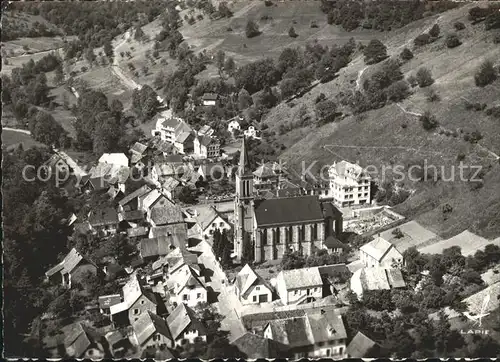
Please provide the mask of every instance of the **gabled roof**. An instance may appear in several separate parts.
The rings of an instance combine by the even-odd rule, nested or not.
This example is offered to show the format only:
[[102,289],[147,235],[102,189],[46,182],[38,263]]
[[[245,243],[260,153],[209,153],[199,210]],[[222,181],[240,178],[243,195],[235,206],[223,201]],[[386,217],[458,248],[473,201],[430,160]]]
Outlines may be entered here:
[[127,167],[128,165],[128,160],[127,156],[123,153],[104,153],[99,159],[98,163],[104,163],[122,166]]
[[83,356],[87,350],[91,345],[94,339],[99,337],[96,332],[78,322],[68,326],[67,331],[63,334],[65,334],[64,345],[66,347],[66,351],[69,356],[79,358]]
[[139,142],[137,142],[130,148],[130,152],[135,152],[133,153],[141,154],[141,155],[145,152],[148,147],[148,146]]
[[317,196],[298,196],[300,197],[282,198],[276,198],[256,201],[255,214],[256,221],[259,227],[270,225],[290,224],[310,222],[320,222],[324,219],[321,205]]
[[390,242],[380,237],[376,237],[375,239],[368,243],[363,246],[359,249],[371,257],[380,262],[382,259],[393,246]]
[[334,218],[338,218],[343,216],[342,212],[331,202],[322,202],[321,204],[323,211],[324,217],[327,218],[329,217]]
[[363,290],[387,290],[392,288],[389,282],[385,268],[377,267],[372,267],[370,268],[362,268],[354,272],[351,279],[357,280],[356,279],[360,280],[361,285]]
[[144,212],[140,210],[131,210],[133,211],[128,211],[124,212],[123,216],[123,220],[127,221],[131,221],[144,219]]
[[252,285],[263,285],[268,288],[271,289],[264,279],[257,274],[250,266],[251,265],[246,264],[242,269],[236,276],[236,285],[239,290],[240,294],[245,298],[247,297],[247,292],[249,292]]
[[140,240],[139,248],[140,254],[142,258],[155,257],[168,254],[171,249],[170,248],[173,244],[172,238],[168,236],[159,237],[144,239]]
[[194,137],[190,131],[182,131],[176,136],[175,141],[175,142],[182,143],[186,142],[190,136],[193,136],[194,139]]
[[341,177],[345,177],[357,179],[362,176],[364,176],[363,169],[360,165],[351,163],[347,161],[344,160],[333,164],[330,168],[335,174]]
[[202,97],[202,100],[210,101],[211,100],[216,100],[218,99],[218,95],[214,93],[204,93]]
[[141,227],[131,228],[127,229],[127,235],[130,237],[138,237],[147,235],[149,231],[149,229],[148,227],[140,226]]
[[319,272],[318,267],[312,267],[310,268],[305,268],[289,270],[283,270],[279,273],[278,277],[278,283],[283,282],[287,290],[306,288],[321,286],[323,283],[321,276]]
[[174,224],[152,227],[150,231],[150,236],[154,238],[159,237],[157,238],[164,237],[169,237],[169,241],[177,248],[185,249],[185,244],[187,240],[187,233],[186,224],[182,223],[177,223],[179,224]]
[[286,352],[288,348],[283,344],[277,341],[267,338],[251,333],[246,333],[231,343],[237,347],[246,356],[244,357],[250,359],[267,358],[281,358],[285,357]]
[[123,295],[123,302],[111,306],[110,309],[112,315],[125,311],[131,308],[134,303],[143,295],[148,299],[154,304],[157,305],[157,301],[153,293],[145,290],[139,281],[135,273],[130,276],[129,281],[124,285],[122,289]]
[[150,311],[145,312],[147,313],[142,313],[140,317],[135,321],[133,322],[132,326],[136,335],[139,345],[143,345],[147,340],[156,333],[161,334],[167,338],[172,341],[172,337],[170,333],[169,329],[165,320]]
[[119,221],[117,212],[113,207],[103,208],[104,209],[93,210],[89,218],[89,222],[93,227],[98,226],[117,224]]
[[135,199],[151,191],[152,190],[148,185],[144,185],[139,188],[131,193],[127,195],[119,201],[119,205],[123,206],[129,203]]
[[259,177],[263,178],[266,177],[278,177],[278,175],[274,172],[273,165],[269,163],[264,163],[259,166],[256,171],[253,172],[253,175]]
[[406,286],[401,270],[393,268],[391,269],[386,269],[387,278],[389,283],[392,288],[402,288]]
[[347,245],[343,243],[334,236],[332,234],[325,239],[324,244],[328,249],[333,249],[337,248],[348,249],[348,245]]
[[347,352],[349,357],[359,358],[368,357],[375,357],[375,355],[371,354],[373,350],[378,344],[372,340],[359,331],[354,337],[347,347]]
[[121,295],[119,294],[115,294],[111,295],[99,296],[98,299],[99,307],[102,308],[110,308],[112,304],[113,305],[120,303],[121,303]]
[[205,285],[202,281],[197,275],[197,271],[193,270],[190,266],[186,265],[179,271],[173,275],[173,278],[176,282],[175,287],[175,291],[178,295],[185,287],[191,288],[200,287],[206,289]]
[[172,336],[174,340],[177,340],[181,335],[188,327],[194,329],[198,331],[199,335],[206,335],[206,330],[202,323],[198,320],[194,311],[183,303],[180,303],[172,312],[167,318],[167,323]]
[[180,206],[172,202],[169,204],[159,208],[155,208],[151,209],[151,220],[157,225],[162,225],[169,224],[180,223],[184,221],[182,213]]
[[72,248],[70,252],[66,256],[63,261],[50,269],[44,274],[48,277],[53,275],[58,272],[65,274],[71,273],[76,267],[84,258],[75,248]]

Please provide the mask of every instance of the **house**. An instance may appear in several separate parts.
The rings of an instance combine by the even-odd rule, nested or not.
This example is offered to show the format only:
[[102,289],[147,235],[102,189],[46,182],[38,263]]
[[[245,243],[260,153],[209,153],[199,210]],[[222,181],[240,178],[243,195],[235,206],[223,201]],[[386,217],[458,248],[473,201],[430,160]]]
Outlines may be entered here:
[[198,130],[197,134],[200,136],[211,136],[214,134],[215,130],[211,127],[208,125],[204,125]]
[[129,151],[130,155],[130,161],[132,165],[134,165],[138,163],[144,156],[147,149],[148,149],[148,145],[138,142],[136,142],[130,149]]
[[136,338],[138,346],[142,349],[153,348],[166,348],[164,347],[173,348],[173,341],[167,322],[162,318],[150,311],[146,311],[145,313],[142,313],[140,317],[132,323],[135,338]]
[[167,318],[167,323],[172,337],[176,346],[183,346],[189,343],[193,344],[198,341],[206,341],[206,336],[207,334],[205,326],[198,319],[194,311],[183,303],[180,303]]
[[132,274],[128,282],[122,287],[123,298],[123,302],[110,306],[111,319],[114,323],[120,325],[132,324],[133,322],[138,320],[142,313],[149,311],[159,314],[163,313],[165,311],[165,307],[158,296],[149,290],[146,290],[144,287],[139,281],[136,274]]
[[[91,180],[99,180],[99,186],[100,188],[112,186],[116,186],[121,192],[125,193],[125,184],[131,174],[128,165],[123,165],[124,161],[119,157],[114,158],[108,157],[108,158],[103,159],[110,162],[100,162],[89,170],[89,177]],[[92,185],[96,191],[96,181],[94,181]],[[127,157],[123,154],[117,154],[122,156]],[[101,158],[102,160],[106,153]],[[110,163],[112,162],[118,162],[116,163]]]
[[127,157],[124,153],[105,153],[99,158],[98,162],[101,163],[115,165],[124,167],[128,167],[129,165],[129,161]]
[[153,259],[167,254],[175,248],[172,236],[158,236],[158,237],[142,239],[139,244],[139,253],[142,259]]
[[67,355],[72,358],[85,358],[100,359],[104,358],[105,354],[104,348],[102,342],[102,337],[93,329],[78,322],[71,325],[66,328],[65,334],[64,344]]
[[381,267],[390,268],[396,265],[402,265],[403,261],[403,255],[397,250],[395,246],[386,240],[378,236],[371,241],[360,248],[360,260],[365,267]]
[[243,305],[252,304],[258,304],[272,301],[273,291],[270,285],[250,267],[247,263],[237,275],[235,282],[235,292]]
[[184,222],[184,220],[180,206],[174,203],[172,200],[161,194],[154,202],[150,204],[147,210],[147,221],[154,227],[165,225],[175,224]]
[[187,227],[185,223],[178,223],[176,224],[164,225],[151,228],[148,235],[149,238],[167,238],[169,243],[177,248],[184,250],[187,242]]
[[285,345],[289,348],[289,352],[295,359],[311,357],[315,358],[328,357],[337,359],[346,357],[346,342],[347,334],[342,320],[342,316],[336,313],[332,310],[322,310],[318,312],[313,310],[302,316],[280,319],[271,320],[266,326],[263,334],[264,338],[272,339]]
[[[186,304],[189,307],[195,307],[200,303],[207,303],[207,288],[199,273],[199,270],[196,270],[189,265],[183,264],[181,268],[170,274],[169,278],[175,283],[173,290],[176,297],[176,301],[178,305],[182,303]],[[171,270],[175,270],[175,265],[173,265]]]
[[201,99],[202,101],[203,106],[216,106],[218,99],[219,98],[217,94],[213,93],[204,93]]
[[126,333],[123,332],[123,331],[116,330],[106,333],[105,338],[108,344],[111,355],[115,358],[123,358],[128,350],[133,348],[133,347]]
[[240,123],[236,119],[232,119],[234,120],[229,121],[228,126],[228,130],[231,134],[232,133],[236,130],[240,131],[241,129]]
[[278,275],[276,279],[276,290],[284,305],[307,303],[323,298],[323,281],[321,276],[317,267],[313,267],[311,268],[305,268],[290,270],[282,270]]
[[351,341],[347,347],[347,357],[352,358],[373,358],[380,357],[379,353],[380,351],[380,346],[375,342],[362,333],[358,332]]
[[97,266],[79,253],[74,247],[66,256],[63,261],[50,269],[45,274],[47,280],[60,280],[62,285],[68,288],[71,288],[73,282],[79,282],[89,271],[95,275],[99,272]]
[[222,164],[218,162],[213,163],[204,163],[199,166],[196,171],[201,178],[205,181],[219,181],[226,177],[226,170]]
[[196,218],[198,224],[201,228],[202,232],[202,236],[206,239],[212,236],[216,229],[221,232],[224,230],[229,231],[233,228],[231,225],[222,214],[217,211],[212,205],[207,208],[200,209],[198,214]]
[[350,163],[346,161],[342,161],[333,164],[328,170],[329,180],[329,196],[332,197],[336,205],[340,207],[347,207],[357,205],[370,204],[371,187],[369,174],[359,165]]
[[219,139],[215,137],[207,135],[197,135],[194,139],[194,156],[201,158],[215,158],[220,156],[220,147],[221,145]]
[[329,252],[330,253],[339,255],[344,253],[348,249],[348,245],[343,243],[339,240],[333,235],[329,235],[325,240],[324,245]]
[[253,172],[254,178],[254,182],[255,188],[260,190],[265,189],[273,189],[277,187],[279,183],[279,171],[275,168],[275,164],[271,163],[262,163],[257,169],[257,170]]
[[159,118],[156,124],[156,128],[152,132],[152,136],[159,136],[160,140],[166,141],[174,146],[179,153],[183,154],[191,152],[193,151],[194,132],[190,126],[180,118],[168,118],[170,119]]
[[146,195],[152,191],[151,187],[147,185],[144,185],[122,198],[118,203],[118,210],[122,212],[129,211],[138,210],[139,208],[138,200],[140,196]]
[[260,139],[257,135],[257,131],[255,128],[255,126],[249,126],[244,132],[244,137],[248,138],[259,139]]
[[353,292],[357,294],[358,298],[361,299],[365,291],[370,290],[387,290],[395,288],[404,288],[406,285],[400,270],[392,268],[388,269],[380,267],[369,267],[367,268],[362,268],[354,272],[350,281],[350,287]]
[[280,342],[251,333],[246,333],[230,343],[238,348],[239,351],[243,353],[245,359],[252,359],[267,358],[271,359],[284,358],[288,357],[288,347]]
[[92,210],[89,216],[88,220],[91,227],[93,231],[101,235],[106,236],[112,235],[116,233],[118,229],[118,225],[120,221],[118,215],[117,211],[111,207],[101,209],[97,210]]
[[106,315],[110,315],[110,309],[112,305],[114,305],[118,304],[122,302],[122,299],[120,294],[113,294],[111,295],[100,296],[98,297],[98,301],[100,312],[100,313]]

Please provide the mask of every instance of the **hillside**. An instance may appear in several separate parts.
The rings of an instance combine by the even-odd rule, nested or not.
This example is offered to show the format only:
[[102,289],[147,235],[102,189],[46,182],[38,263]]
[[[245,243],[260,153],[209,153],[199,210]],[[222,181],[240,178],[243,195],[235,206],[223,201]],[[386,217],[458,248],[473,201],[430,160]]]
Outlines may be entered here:
[[[321,127],[296,128],[281,140],[288,147],[280,157],[300,173],[302,161],[308,166],[315,160],[319,166],[343,159],[359,163],[364,166],[373,165],[377,167],[401,165],[406,168],[424,161],[437,166],[439,174],[441,166],[445,167],[445,177],[450,177],[451,167],[458,166],[457,155],[468,165],[481,165],[483,169],[483,184],[459,181],[415,182],[406,180],[398,185],[413,192],[412,196],[396,209],[409,217],[414,217],[423,224],[443,236],[453,235],[468,228],[487,237],[498,235],[500,230],[500,165],[496,155],[500,154],[500,121],[481,111],[468,110],[465,106],[466,102],[486,104],[488,108],[500,105],[500,80],[481,89],[474,84],[474,74],[481,63],[488,58],[498,65],[500,57],[500,47],[492,42],[493,31],[485,32],[483,23],[472,25],[467,19],[468,10],[475,5],[471,4],[412,24],[394,32],[381,39],[387,47],[389,56],[398,55],[405,46],[413,47],[412,40],[435,23],[441,27],[441,37],[435,42],[413,51],[415,57],[401,67],[406,78],[423,65],[431,71],[435,84],[431,86],[440,95],[441,101],[429,102],[426,98],[426,90],[417,87],[412,89],[413,94],[399,105],[393,104],[355,116],[349,115],[341,120]],[[329,98],[337,101],[341,92],[353,92],[360,72],[360,85],[379,65],[366,67],[360,54],[350,65],[342,70],[338,78],[326,84],[321,84],[295,102],[312,113],[314,109],[314,101],[322,92]],[[279,126],[296,118],[299,106],[291,108],[286,104],[281,104],[266,115],[265,122],[274,132],[279,133]],[[453,23],[458,20],[466,24],[466,28],[458,33],[463,45],[449,50],[444,43],[445,35],[453,30]],[[428,110],[435,115],[441,127],[430,132],[423,129],[416,114],[420,114]],[[477,145],[464,140],[463,135],[477,130],[483,137]],[[442,205],[449,203],[454,210],[447,217],[443,218]]]

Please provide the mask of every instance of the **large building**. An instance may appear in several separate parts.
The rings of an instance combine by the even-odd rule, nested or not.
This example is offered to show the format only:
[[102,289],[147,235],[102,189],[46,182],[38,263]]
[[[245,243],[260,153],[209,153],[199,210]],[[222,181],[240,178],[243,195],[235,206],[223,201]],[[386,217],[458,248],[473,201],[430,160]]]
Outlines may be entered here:
[[258,262],[281,259],[286,251],[302,251],[304,255],[310,255],[314,249],[325,249],[324,240],[332,234],[338,235],[342,230],[342,214],[329,202],[322,203],[317,196],[306,196],[279,198],[261,199],[255,197],[254,176],[249,167],[249,163],[244,140],[243,142],[240,157],[240,161],[236,176],[235,219],[235,251],[238,261],[242,258],[245,249],[244,242],[253,244],[254,260]]
[[329,184],[330,196],[338,207],[347,207],[355,205],[370,204],[370,177],[362,167],[356,164],[353,164],[346,161],[341,161],[330,166],[329,171],[330,186]]

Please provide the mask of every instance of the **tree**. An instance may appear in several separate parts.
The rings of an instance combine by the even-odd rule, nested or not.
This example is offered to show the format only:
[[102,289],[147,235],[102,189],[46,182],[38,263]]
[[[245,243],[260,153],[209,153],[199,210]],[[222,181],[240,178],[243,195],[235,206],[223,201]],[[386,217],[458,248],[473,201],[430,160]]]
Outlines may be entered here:
[[137,41],[142,41],[144,39],[145,35],[144,31],[142,30],[141,26],[137,26],[135,29],[134,34],[134,39]]
[[479,70],[475,73],[474,77],[476,86],[483,87],[493,82],[497,79],[497,73],[494,67],[492,62],[488,60],[485,60],[480,66]]
[[221,255],[221,262],[222,266],[226,267],[230,267],[232,264],[231,256],[232,244],[229,240],[227,233],[228,232],[224,229],[222,232],[221,237],[222,245],[221,250],[222,248]]
[[424,67],[420,67],[422,68],[419,68],[415,76],[419,87],[423,88],[432,85],[434,82],[430,70]]
[[219,72],[219,76],[222,78],[225,62],[225,53],[223,50],[219,50],[216,55],[215,57],[215,61],[217,68]]
[[327,99],[319,102],[315,105],[315,112],[318,123],[320,125],[328,123],[334,121],[336,114],[337,109],[337,105],[331,100]]
[[108,38],[104,43],[104,47],[103,45],[105,55],[106,55],[111,61],[114,55],[114,51],[110,40]]
[[55,70],[54,83],[58,84],[56,85],[61,85],[64,81],[64,73],[62,65],[59,65]]
[[111,112],[102,112],[96,116],[97,122],[93,134],[93,150],[95,155],[101,155],[104,153],[108,153],[117,152],[120,138],[123,134],[123,128],[119,124]]
[[461,22],[458,21],[454,23],[454,26],[455,30],[459,31],[465,29],[465,25]]
[[241,111],[251,106],[252,104],[252,98],[249,93],[246,89],[242,88],[239,93],[238,96],[238,107],[240,111]]
[[244,232],[243,236],[242,245],[242,253],[241,260],[242,264],[249,264],[253,263],[254,259],[254,246],[249,234]]
[[229,18],[233,16],[233,14],[230,9],[229,10],[227,3],[224,1],[219,2],[218,11],[223,17]]
[[429,34],[425,33],[417,36],[414,40],[414,45],[417,46],[423,46],[429,43],[431,38]]
[[197,198],[193,190],[188,186],[184,186],[181,190],[178,196],[179,200],[184,203],[187,204],[196,204],[197,202]]
[[306,263],[306,260],[302,253],[297,251],[293,252],[289,251],[286,251],[283,256],[281,263],[282,270],[286,270],[299,269],[304,267]]
[[247,25],[246,23],[245,33],[247,38],[251,38],[260,35],[261,33],[257,24],[252,20],[248,20]]
[[394,102],[399,102],[408,97],[410,93],[408,83],[404,80],[400,80],[390,85],[387,89],[387,98],[390,100]]
[[224,70],[229,76],[233,76],[236,69],[236,64],[233,57],[227,57],[227,58],[224,64]]
[[380,41],[376,39],[372,39],[369,43],[363,50],[365,64],[375,64],[387,58],[387,49],[385,45]]
[[96,56],[94,52],[93,48],[87,48],[85,51],[84,56],[87,61],[91,67],[93,67],[92,66],[96,60]]
[[458,46],[462,44],[457,35],[455,34],[448,34],[446,40],[446,44],[448,48],[453,48]]
[[436,38],[439,37],[440,33],[440,28],[438,24],[434,24],[432,28],[430,29],[429,34],[432,38]]
[[411,60],[414,56],[410,49],[409,49],[405,47],[402,52],[401,51],[400,57],[402,60],[407,61]]
[[52,115],[44,111],[38,111],[35,116],[31,117],[29,124],[29,128],[31,132],[34,139],[45,144],[50,146],[53,145],[57,147],[60,146],[59,142],[63,134],[66,134],[66,132],[58,122],[56,122]]
[[383,311],[385,310],[390,311],[394,310],[394,305],[391,298],[391,290],[368,290],[363,292],[362,303],[368,308],[377,311]]
[[288,33],[291,38],[295,38],[299,36],[298,35],[295,30],[293,26],[289,29]]

